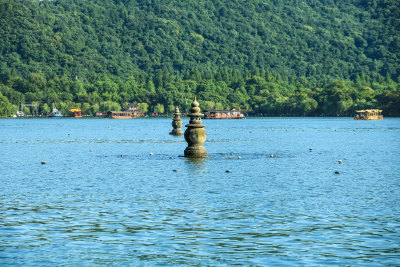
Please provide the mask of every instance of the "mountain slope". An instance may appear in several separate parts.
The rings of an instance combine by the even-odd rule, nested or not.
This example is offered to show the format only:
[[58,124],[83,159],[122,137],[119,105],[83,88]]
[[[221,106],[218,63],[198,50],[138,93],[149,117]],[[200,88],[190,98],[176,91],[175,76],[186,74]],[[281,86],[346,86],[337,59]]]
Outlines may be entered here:
[[152,73],[162,69],[177,73],[196,68],[203,72],[214,70],[219,66],[244,70],[258,67],[272,70],[284,76],[328,76],[348,79],[359,73],[372,75],[389,73],[393,76],[399,76],[400,44],[400,3],[394,0],[362,1],[297,0],[285,1],[259,0],[200,0],[196,1],[160,0],[135,1],[131,0],[108,1],[62,0],[50,1],[0,0],[0,50],[1,58],[0,73],[12,71],[24,76],[32,72],[43,72],[47,77],[66,75],[72,77],[76,76],[91,80],[100,72],[127,78],[133,72],[140,70]]

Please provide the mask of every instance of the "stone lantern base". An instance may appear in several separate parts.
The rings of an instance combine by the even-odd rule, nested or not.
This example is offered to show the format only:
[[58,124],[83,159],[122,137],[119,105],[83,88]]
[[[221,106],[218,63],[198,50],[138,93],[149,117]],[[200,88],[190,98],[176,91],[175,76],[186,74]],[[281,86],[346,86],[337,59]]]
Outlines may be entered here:
[[180,129],[173,129],[169,134],[171,135],[178,136],[182,135],[183,133],[184,132]]
[[185,157],[198,158],[208,157],[207,154],[207,152],[204,146],[194,146],[190,147],[189,145],[184,151],[184,155]]

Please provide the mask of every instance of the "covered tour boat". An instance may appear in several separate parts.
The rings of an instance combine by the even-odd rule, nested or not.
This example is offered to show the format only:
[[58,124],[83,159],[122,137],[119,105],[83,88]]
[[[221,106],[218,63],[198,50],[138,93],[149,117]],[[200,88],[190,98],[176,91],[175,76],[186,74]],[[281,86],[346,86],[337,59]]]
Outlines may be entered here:
[[357,113],[355,117],[353,118],[356,120],[381,120],[383,119],[382,110],[376,109],[367,109],[365,110],[357,110],[356,113]]
[[108,112],[107,113],[107,117],[105,118],[118,119],[133,119],[134,117],[132,112],[128,111],[110,111]]
[[80,109],[70,109],[69,112],[70,112],[70,116],[76,118],[82,118],[82,110]]
[[207,119],[245,119],[245,116],[240,111],[235,109],[230,109],[232,110],[204,110],[204,118]]

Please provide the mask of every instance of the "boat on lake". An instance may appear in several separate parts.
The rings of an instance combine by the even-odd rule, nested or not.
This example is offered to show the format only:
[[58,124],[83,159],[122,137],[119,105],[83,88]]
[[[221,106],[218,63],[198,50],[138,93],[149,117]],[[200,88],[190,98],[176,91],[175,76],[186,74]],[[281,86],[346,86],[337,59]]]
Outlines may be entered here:
[[353,118],[356,120],[381,120],[383,119],[382,110],[376,109],[367,109],[365,110],[357,110],[356,113],[357,113],[355,117]]
[[49,117],[63,117],[63,115],[57,108],[53,108],[51,113],[50,113]]
[[107,112],[104,112],[98,111],[95,113],[95,117],[107,117]]
[[69,112],[70,112],[70,116],[76,118],[82,118],[82,110],[80,109],[70,109]]
[[245,116],[240,111],[235,109],[230,109],[232,110],[204,110],[204,119],[245,119]]
[[105,118],[118,119],[133,119],[134,117],[132,112],[128,111],[110,111],[108,112],[107,113],[107,117]]

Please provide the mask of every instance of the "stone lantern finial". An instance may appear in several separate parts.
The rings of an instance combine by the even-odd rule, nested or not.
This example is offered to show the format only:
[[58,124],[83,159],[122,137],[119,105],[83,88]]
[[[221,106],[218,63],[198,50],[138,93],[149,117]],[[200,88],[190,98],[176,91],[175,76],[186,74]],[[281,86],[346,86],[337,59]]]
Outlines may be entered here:
[[191,105],[190,114],[188,114],[190,118],[189,124],[185,125],[187,128],[184,134],[185,139],[188,144],[183,154],[187,157],[194,157],[192,158],[201,157],[207,157],[207,152],[203,144],[206,139],[206,130],[204,129],[205,125],[203,125],[201,119],[205,115],[200,113],[199,103],[197,101],[195,96],[193,103],[192,101]]
[[180,114],[181,115],[180,111],[178,107],[175,108],[174,117],[172,123],[173,130],[169,133],[172,135],[178,136],[183,134],[183,130],[182,132],[181,128],[183,124],[181,120]]

